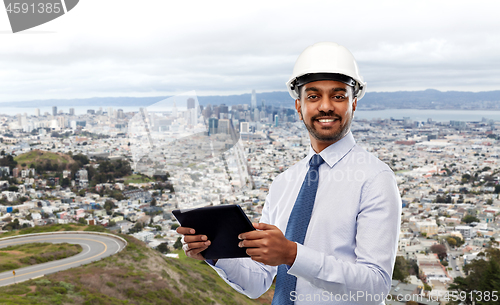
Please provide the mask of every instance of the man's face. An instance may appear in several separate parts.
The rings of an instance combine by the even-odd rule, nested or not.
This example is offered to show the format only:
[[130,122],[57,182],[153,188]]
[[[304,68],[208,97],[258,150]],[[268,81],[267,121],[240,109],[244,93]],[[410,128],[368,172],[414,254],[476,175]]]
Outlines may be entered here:
[[357,103],[357,99],[352,97],[352,87],[340,82],[327,80],[308,83],[301,87],[301,98],[296,100],[295,106],[300,118],[304,123],[310,135],[312,145],[314,150],[318,152],[341,139],[348,133]]

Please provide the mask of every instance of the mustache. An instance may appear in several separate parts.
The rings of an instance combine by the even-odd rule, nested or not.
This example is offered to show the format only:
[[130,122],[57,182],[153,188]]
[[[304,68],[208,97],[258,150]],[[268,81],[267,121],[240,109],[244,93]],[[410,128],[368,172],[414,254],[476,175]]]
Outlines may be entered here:
[[321,118],[325,118],[330,117],[332,118],[341,120],[343,118],[340,115],[336,114],[332,111],[327,112],[329,113],[322,111],[321,110],[318,114],[311,117],[311,120],[316,120],[321,117]]

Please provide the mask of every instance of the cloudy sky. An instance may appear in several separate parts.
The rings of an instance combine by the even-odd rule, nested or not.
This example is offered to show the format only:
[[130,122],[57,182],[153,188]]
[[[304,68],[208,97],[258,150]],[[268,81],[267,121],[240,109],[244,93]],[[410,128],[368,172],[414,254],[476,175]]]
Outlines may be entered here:
[[500,1],[401,1],[254,1],[81,0],[76,7],[65,15],[41,26],[12,35],[6,11],[0,12],[0,102],[56,98],[76,98],[118,96],[153,96],[168,95],[194,90],[200,95],[222,95],[248,93],[253,89],[258,91],[286,91],[284,84],[290,76],[295,60],[305,47],[319,41],[335,41],[350,49],[358,61],[361,72],[368,84],[368,91],[392,91],[429,89],[467,91],[500,90]]

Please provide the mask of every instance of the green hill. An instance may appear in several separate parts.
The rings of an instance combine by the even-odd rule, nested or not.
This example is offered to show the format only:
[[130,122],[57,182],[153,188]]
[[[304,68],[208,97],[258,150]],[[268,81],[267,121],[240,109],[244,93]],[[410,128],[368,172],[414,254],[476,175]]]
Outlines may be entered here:
[[[205,263],[187,258],[183,252],[179,252],[180,259],[166,258],[158,252],[147,248],[143,243],[128,235],[119,235],[127,240],[128,245],[122,252],[94,263],[48,275],[44,277],[5,287],[0,287],[0,304],[100,304],[104,305],[113,304],[219,304],[270,304],[273,292],[269,291],[259,299],[253,300],[235,291],[229,286]],[[92,230],[91,226],[85,230]]]
[[46,151],[38,150],[32,150],[32,151],[25,153],[15,157],[14,160],[17,161],[19,168],[23,168],[23,164],[25,165],[24,168],[29,168],[33,164],[34,166],[41,165],[45,165],[49,163],[53,166],[57,165],[58,168],[64,167],[69,169],[69,166],[75,162],[70,156],[62,153],[55,153]]

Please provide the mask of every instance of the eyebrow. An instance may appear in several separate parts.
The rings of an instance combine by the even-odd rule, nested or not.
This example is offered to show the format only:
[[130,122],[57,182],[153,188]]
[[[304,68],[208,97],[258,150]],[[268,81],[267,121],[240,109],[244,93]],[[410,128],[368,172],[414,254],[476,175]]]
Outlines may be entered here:
[[[310,87],[305,89],[305,92],[319,92],[320,90],[318,88],[314,87]],[[347,92],[347,90],[343,88],[339,87],[337,88],[333,88],[329,91],[331,92],[335,92],[340,91]]]

